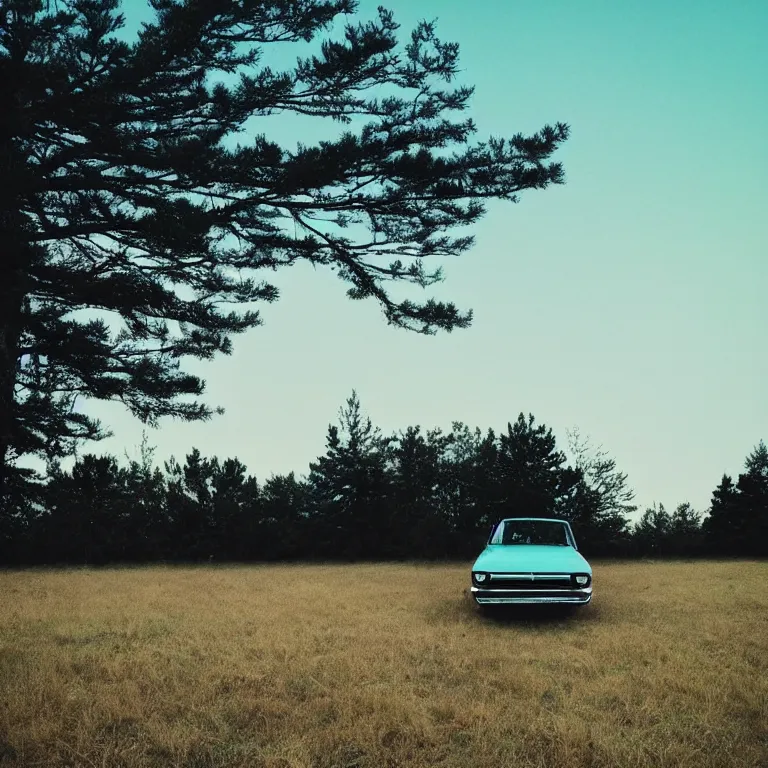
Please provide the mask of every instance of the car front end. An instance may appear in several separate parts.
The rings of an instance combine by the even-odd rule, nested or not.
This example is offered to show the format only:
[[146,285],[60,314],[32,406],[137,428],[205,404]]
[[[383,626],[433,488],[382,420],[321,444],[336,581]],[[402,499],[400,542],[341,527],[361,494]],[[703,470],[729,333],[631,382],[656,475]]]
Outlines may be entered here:
[[486,547],[474,563],[471,574],[471,595],[479,606],[526,604],[557,604],[586,605],[592,600],[592,568],[579,552],[570,526],[567,521],[545,518],[510,518],[501,521],[494,526]]
[[583,605],[590,602],[592,595],[592,580],[590,573],[500,572],[472,571],[471,593],[478,605],[531,604],[568,604]]

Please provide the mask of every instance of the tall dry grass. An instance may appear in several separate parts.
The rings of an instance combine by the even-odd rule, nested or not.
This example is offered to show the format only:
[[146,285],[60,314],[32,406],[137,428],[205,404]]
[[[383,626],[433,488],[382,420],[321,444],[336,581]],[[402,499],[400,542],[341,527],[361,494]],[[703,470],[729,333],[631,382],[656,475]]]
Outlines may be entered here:
[[4,572],[0,574],[0,764],[4,766],[184,766],[188,768],[223,766],[349,768],[368,766],[514,767],[623,766],[768,766],[768,563],[597,563],[593,604],[570,615],[547,614],[489,618],[481,616],[466,595],[468,566],[404,565],[209,567]]

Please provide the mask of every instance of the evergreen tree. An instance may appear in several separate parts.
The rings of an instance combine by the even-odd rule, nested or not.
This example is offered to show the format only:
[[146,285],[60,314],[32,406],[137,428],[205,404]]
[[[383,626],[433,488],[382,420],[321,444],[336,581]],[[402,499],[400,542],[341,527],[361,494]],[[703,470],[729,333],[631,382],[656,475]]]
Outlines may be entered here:
[[236,458],[229,458],[220,463],[215,457],[212,461],[213,471],[211,481],[211,517],[208,525],[210,540],[211,557],[223,560],[251,560],[258,550],[258,543],[249,535],[254,516],[261,515],[259,484],[256,479],[248,475],[246,466]]
[[677,506],[670,519],[669,534],[669,548],[671,552],[677,555],[689,556],[700,553],[702,545],[701,520],[701,515],[693,509],[689,502]]
[[309,520],[310,488],[308,483],[298,480],[292,472],[287,475],[273,475],[264,484],[261,496],[261,515],[256,526],[259,557],[270,560],[281,559],[312,558],[320,554],[317,544],[313,537],[314,531]]
[[0,499],[0,565],[18,564],[37,560],[39,555],[39,526],[37,522],[43,508],[47,489],[34,472],[15,468],[19,470],[11,473],[6,484],[6,511]]
[[254,525],[260,514],[260,489],[255,478],[248,476],[246,466],[237,459],[230,458],[220,462],[218,458],[203,458],[197,448],[192,450],[182,467],[174,458],[165,465],[168,477],[167,505],[174,541],[168,551],[183,559],[208,560],[252,559],[258,551],[258,543],[254,539]]
[[745,555],[762,557],[768,555],[768,449],[762,439],[745,460],[745,472],[740,475],[737,485],[738,497],[738,507],[743,527],[743,546],[740,553]]
[[55,470],[49,481],[47,490],[48,502],[46,513],[37,522],[37,538],[43,549],[41,560],[50,563],[62,562],[85,564],[100,564],[130,560],[128,534],[130,527],[129,515],[133,513],[132,500],[127,497],[116,457],[86,454],[74,464],[70,472]]
[[382,554],[391,526],[389,499],[388,453],[390,440],[383,438],[379,429],[372,426],[371,419],[362,415],[358,394],[354,391],[340,410],[340,428],[329,424],[327,438],[327,453],[310,464],[309,482],[315,502],[314,519],[316,538],[324,555],[329,557],[354,558],[373,558]]
[[496,517],[553,517],[567,513],[567,503],[578,483],[580,474],[566,465],[566,456],[556,448],[556,441],[551,429],[542,424],[534,426],[535,419],[531,413],[527,419],[521,412],[514,424],[509,423],[507,433],[499,435],[498,448],[498,484],[496,488]]
[[165,465],[167,480],[167,504],[172,540],[171,557],[186,560],[208,560],[215,554],[211,534],[213,526],[213,496],[212,481],[216,468],[213,462],[203,457],[198,449],[194,448],[186,457],[185,464],[181,466],[175,458],[171,458]]
[[731,477],[724,475],[720,484],[714,491],[708,517],[704,520],[703,528],[708,548],[715,553],[733,555],[764,556],[768,554],[768,449],[762,439],[745,460],[745,472],[740,475],[735,485]]
[[647,508],[641,518],[635,525],[632,532],[633,542],[638,554],[660,556],[669,554],[670,550],[671,517],[662,504]]
[[423,435],[419,426],[407,428],[405,432],[392,440],[390,454],[391,494],[389,543],[393,557],[438,557],[445,554],[450,545],[450,530],[447,518],[441,505],[442,497],[441,490],[444,482],[443,459],[449,439],[438,428]]
[[453,544],[449,551],[452,555],[467,556],[477,549],[484,541],[497,513],[495,489],[498,470],[498,443],[495,433],[489,429],[485,436],[479,428],[472,429],[460,422],[453,422],[444,461],[444,505],[446,522],[452,532]]
[[702,526],[707,547],[710,552],[718,554],[735,554],[735,535],[738,531],[738,492],[731,477],[724,474],[720,483],[713,493],[709,513],[703,522]]
[[[283,72],[266,63],[272,45],[315,40],[338,16],[356,11],[355,0],[149,0],[154,15],[133,40],[120,40],[119,0],[4,0],[0,17],[0,243],[0,496],[10,456],[64,449],[74,440],[104,436],[101,425],[74,406],[79,396],[121,402],[150,425],[165,416],[204,420],[214,411],[200,399],[205,383],[181,367],[185,357],[206,359],[231,352],[231,336],[260,324],[254,303],[275,300],[278,290],[259,275],[303,260],[332,269],[349,284],[349,297],[379,301],[388,322],[424,333],[467,326],[471,317],[450,303],[396,301],[387,289],[390,281],[428,286],[442,277],[425,269],[423,257],[458,255],[473,242],[461,227],[477,222],[488,199],[515,201],[521,191],[563,182],[562,167],[549,159],[569,134],[565,124],[546,126],[538,133],[472,144],[475,125],[463,116],[473,89],[446,85],[459,73],[457,45],[440,41],[432,24],[421,22],[401,48],[393,15],[383,8],[372,21],[346,24],[341,40],[324,40],[317,51]],[[286,113],[307,116],[344,127],[334,138],[290,148],[260,134],[243,139],[247,121]]]
[[143,431],[137,457],[132,458],[125,452],[128,464],[120,469],[121,484],[124,490],[124,497],[127,508],[123,511],[126,560],[151,561],[164,559],[167,555],[169,546],[168,517],[166,507],[166,480],[160,468],[156,466],[154,461],[155,447],[150,445],[147,432]]

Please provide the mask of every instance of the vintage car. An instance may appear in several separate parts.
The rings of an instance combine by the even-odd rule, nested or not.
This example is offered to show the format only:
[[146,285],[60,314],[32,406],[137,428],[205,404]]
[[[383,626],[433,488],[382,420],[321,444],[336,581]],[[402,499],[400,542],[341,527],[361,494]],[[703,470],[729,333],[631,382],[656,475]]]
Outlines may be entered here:
[[488,606],[510,604],[562,604],[583,605],[590,602],[592,595],[592,568],[578,551],[573,533],[567,521],[542,518],[511,518],[502,520],[493,528],[487,545],[473,565],[471,576],[471,593],[478,606]]

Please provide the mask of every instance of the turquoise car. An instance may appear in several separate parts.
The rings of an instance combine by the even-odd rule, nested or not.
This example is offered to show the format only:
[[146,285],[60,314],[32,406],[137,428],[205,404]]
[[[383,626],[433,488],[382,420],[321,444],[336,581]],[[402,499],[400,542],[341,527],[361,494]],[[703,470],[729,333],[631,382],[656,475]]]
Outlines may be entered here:
[[502,520],[494,527],[487,545],[473,565],[471,576],[471,594],[479,606],[513,604],[560,604],[583,605],[589,603],[592,597],[592,568],[578,550],[573,533],[567,521],[542,518],[511,518]]

